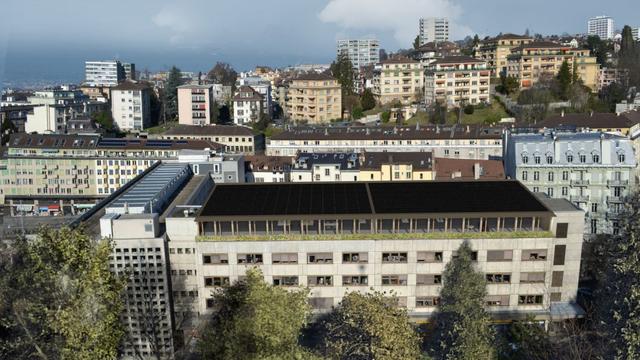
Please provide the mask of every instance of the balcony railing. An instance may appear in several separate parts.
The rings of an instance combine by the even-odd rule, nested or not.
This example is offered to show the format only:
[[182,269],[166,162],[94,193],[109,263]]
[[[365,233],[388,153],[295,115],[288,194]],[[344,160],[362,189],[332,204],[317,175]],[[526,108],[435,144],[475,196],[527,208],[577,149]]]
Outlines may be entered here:
[[589,186],[589,180],[579,179],[572,179],[570,183],[572,187],[573,186],[584,187]]
[[626,186],[630,183],[629,182],[628,180],[607,180],[607,186]]
[[624,197],[622,196],[607,196],[607,202],[610,203],[620,203],[624,202]]
[[571,194],[570,199],[572,202],[588,202],[590,197],[588,196],[590,195],[572,195]]

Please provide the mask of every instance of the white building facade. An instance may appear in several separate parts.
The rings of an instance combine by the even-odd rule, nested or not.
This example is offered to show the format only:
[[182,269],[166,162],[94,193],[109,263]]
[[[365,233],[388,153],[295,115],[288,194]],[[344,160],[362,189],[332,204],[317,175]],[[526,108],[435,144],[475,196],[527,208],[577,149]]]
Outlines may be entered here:
[[614,21],[611,17],[607,16],[596,16],[588,20],[588,27],[587,31],[588,35],[597,35],[600,39],[604,40],[608,40],[613,39],[615,34],[614,27]]
[[111,111],[114,122],[120,131],[140,131],[145,129],[151,125],[150,102],[150,89],[145,85],[126,81],[111,89]]
[[449,22],[448,18],[426,17],[428,18],[421,18],[419,21],[419,31],[420,45],[433,41],[437,42],[448,41],[449,39]]
[[125,70],[122,64],[116,60],[111,61],[85,61],[85,81],[87,85],[94,86],[106,86],[108,87],[115,86],[126,78]]
[[378,63],[380,59],[379,55],[380,49],[378,40],[374,39],[345,39],[337,41],[337,55],[346,54],[355,69],[360,69],[361,67]]

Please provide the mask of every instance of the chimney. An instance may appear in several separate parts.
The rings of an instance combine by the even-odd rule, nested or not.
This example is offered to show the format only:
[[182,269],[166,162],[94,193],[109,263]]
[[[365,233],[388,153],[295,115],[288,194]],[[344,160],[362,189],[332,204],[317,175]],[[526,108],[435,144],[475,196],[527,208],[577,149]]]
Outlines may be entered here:
[[473,169],[474,171],[474,179],[477,180],[480,178],[482,170],[480,163],[476,162]]

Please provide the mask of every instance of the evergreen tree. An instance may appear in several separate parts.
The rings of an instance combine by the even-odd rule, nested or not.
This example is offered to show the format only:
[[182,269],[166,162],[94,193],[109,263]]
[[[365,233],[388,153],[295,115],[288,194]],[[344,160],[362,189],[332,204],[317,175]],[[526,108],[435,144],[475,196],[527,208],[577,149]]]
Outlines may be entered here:
[[490,322],[490,318],[484,307],[487,293],[485,275],[474,268],[471,246],[465,242],[458,247],[457,256],[447,264],[443,273],[443,286],[440,293],[440,304],[438,304],[436,345],[434,351],[437,358],[451,360],[493,359],[497,355],[494,347],[495,339],[495,334]]
[[509,326],[508,341],[514,346],[507,347],[506,351],[509,359],[550,360],[554,358],[553,349],[550,336],[543,327],[534,320],[532,316],[527,319],[522,321],[515,321]]
[[562,64],[558,73],[557,78],[559,89],[559,94],[562,100],[567,100],[569,97],[569,93],[572,82],[572,74],[571,70],[567,61],[565,60]]
[[109,271],[109,257],[111,253],[111,244],[106,241],[96,241],[81,230],[63,228],[59,230],[44,229],[39,232],[34,240],[18,239],[10,248],[2,250],[3,256],[0,260],[0,358],[14,359],[29,358],[52,359],[113,359],[117,357],[117,350],[124,333],[119,318],[123,305],[121,294],[125,282]]
[[622,32],[622,38],[620,48],[618,55],[618,67],[629,70],[629,86],[640,86],[640,47],[633,38],[632,31],[628,25],[625,25]]
[[0,146],[2,146],[6,144],[8,144],[11,134],[15,133],[17,130],[16,126],[13,123],[8,117],[6,117],[0,126],[1,126],[0,139]]
[[640,359],[640,302],[640,193],[635,193],[626,202],[625,215],[621,217],[622,223],[620,235],[602,235],[599,250],[599,262],[596,269],[601,269],[595,278],[601,279],[596,295],[598,307],[598,317],[600,321],[600,329],[608,346],[604,347],[605,353],[602,358],[613,359]]
[[181,71],[177,67],[173,66],[170,71],[165,85],[164,94],[164,108],[166,120],[172,121],[176,119],[178,114],[177,87],[183,84],[182,83]]
[[420,45],[420,37],[421,36],[417,35],[414,40],[413,43],[413,49],[416,50],[420,47],[421,43]]
[[203,329],[201,338],[197,345],[201,358],[214,359],[306,359],[314,357],[298,345],[298,340],[302,327],[306,324],[310,309],[307,302],[308,290],[302,289],[292,291],[265,283],[261,272],[257,269],[251,269],[247,271],[245,279],[224,287],[213,293],[215,310],[207,326]]
[[365,111],[375,108],[376,104],[376,100],[374,95],[370,89],[365,89],[362,94],[360,102],[361,102],[362,109]]
[[374,359],[378,360],[407,359],[418,359],[420,355],[420,338],[409,321],[406,309],[399,307],[395,297],[387,297],[384,293],[378,292],[363,293],[351,292],[344,296],[341,302],[328,316],[324,324],[324,332],[323,346],[328,357],[334,359],[350,359],[361,360]]
[[330,71],[333,77],[337,79],[341,86],[343,99],[346,95],[347,96],[353,95],[354,91],[354,82],[356,77],[356,73],[350,60],[349,59],[347,54],[341,52],[337,57],[335,61],[330,65]]

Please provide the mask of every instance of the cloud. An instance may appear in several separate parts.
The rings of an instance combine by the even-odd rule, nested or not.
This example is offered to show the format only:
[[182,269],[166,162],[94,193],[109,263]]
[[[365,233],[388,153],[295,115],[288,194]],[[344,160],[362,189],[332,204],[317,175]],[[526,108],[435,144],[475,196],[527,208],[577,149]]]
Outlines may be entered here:
[[324,9],[318,15],[320,20],[327,23],[335,23],[346,30],[361,31],[376,31],[391,32],[401,48],[409,46],[417,34],[419,18],[424,17],[446,17],[450,19],[451,39],[460,39],[473,33],[470,28],[459,23],[459,18],[463,11],[460,7],[449,0],[330,0]]

